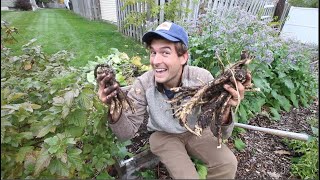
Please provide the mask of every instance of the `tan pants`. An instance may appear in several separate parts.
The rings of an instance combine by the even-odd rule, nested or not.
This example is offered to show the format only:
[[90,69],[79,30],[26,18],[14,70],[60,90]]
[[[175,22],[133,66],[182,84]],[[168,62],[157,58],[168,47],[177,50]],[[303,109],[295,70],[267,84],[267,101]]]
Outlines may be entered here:
[[188,132],[180,134],[172,134],[164,132],[155,132],[151,135],[149,140],[150,144],[151,151],[160,158],[160,160],[166,167],[172,178],[177,179],[200,179],[194,165],[189,156],[197,157],[196,158],[201,160],[207,165],[208,171],[207,179],[234,179],[237,168],[237,160],[234,154],[227,146],[223,144],[221,148],[217,150],[217,138],[213,136],[212,132],[208,129],[203,130],[202,137],[198,137]]

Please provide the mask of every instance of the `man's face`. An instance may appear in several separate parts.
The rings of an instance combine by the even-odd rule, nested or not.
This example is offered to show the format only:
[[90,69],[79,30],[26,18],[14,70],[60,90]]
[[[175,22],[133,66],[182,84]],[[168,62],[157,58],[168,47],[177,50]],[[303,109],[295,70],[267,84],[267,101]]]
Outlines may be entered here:
[[152,40],[150,47],[150,63],[154,71],[155,77],[156,82],[161,83],[167,88],[170,88],[178,86],[182,72],[183,66],[186,62],[188,58],[188,52],[183,55],[179,57],[178,56],[173,42],[168,41],[163,39],[154,39],[156,40]]

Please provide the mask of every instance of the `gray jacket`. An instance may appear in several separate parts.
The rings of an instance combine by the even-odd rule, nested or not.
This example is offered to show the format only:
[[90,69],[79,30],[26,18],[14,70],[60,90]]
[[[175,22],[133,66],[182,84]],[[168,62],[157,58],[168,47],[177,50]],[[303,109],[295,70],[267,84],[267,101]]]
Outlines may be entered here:
[[[168,98],[163,91],[162,87],[155,82],[153,70],[151,70],[137,78],[129,90],[128,95],[133,101],[136,111],[133,115],[130,110],[123,112],[119,120],[115,123],[109,125],[112,130],[120,140],[127,140],[133,138],[143,121],[147,112],[149,114],[147,127],[149,131],[164,131],[170,133],[182,133],[188,131],[178,123],[180,119],[174,118],[171,104],[167,102]],[[198,86],[208,82],[214,78],[209,71],[198,67],[186,65],[183,70],[181,86]],[[188,117],[188,125],[193,130],[200,112],[200,107],[192,112]],[[222,126],[222,132],[223,138],[229,138],[234,126],[233,119],[230,124]]]

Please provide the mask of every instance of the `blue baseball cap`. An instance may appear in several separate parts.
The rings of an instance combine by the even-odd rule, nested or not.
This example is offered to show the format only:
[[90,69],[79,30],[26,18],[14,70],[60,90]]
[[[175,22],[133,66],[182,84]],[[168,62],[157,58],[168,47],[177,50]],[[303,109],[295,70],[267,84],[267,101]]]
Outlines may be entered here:
[[159,25],[156,29],[157,30],[146,32],[142,38],[143,43],[144,42],[150,42],[155,35],[158,35],[169,41],[174,42],[180,42],[180,41],[188,47],[188,37],[187,33],[184,29],[184,28],[179,25],[176,24],[171,22],[163,22],[163,23]]

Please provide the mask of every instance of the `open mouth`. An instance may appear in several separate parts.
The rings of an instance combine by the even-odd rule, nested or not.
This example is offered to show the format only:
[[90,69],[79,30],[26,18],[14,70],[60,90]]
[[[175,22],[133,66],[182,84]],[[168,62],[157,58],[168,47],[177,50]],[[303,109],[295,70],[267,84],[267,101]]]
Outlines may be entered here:
[[162,74],[168,71],[166,70],[168,69],[162,68],[159,68],[155,69],[156,74]]

